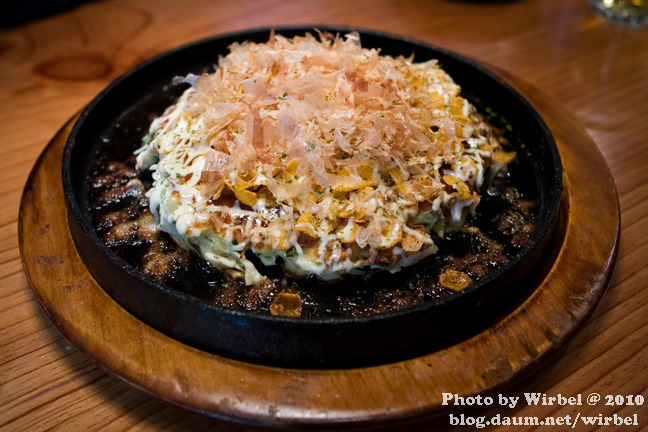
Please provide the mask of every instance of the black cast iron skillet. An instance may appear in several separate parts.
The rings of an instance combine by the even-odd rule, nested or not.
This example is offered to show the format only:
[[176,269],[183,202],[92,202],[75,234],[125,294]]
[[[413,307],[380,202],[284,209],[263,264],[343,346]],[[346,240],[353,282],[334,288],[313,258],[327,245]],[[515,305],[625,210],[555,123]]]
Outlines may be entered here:
[[[481,110],[495,113],[492,121],[512,131],[506,135],[514,144],[527,169],[524,181],[535,188],[540,204],[539,221],[533,239],[505,265],[456,295],[409,309],[361,318],[296,318],[275,317],[221,308],[201,299],[149,279],[102,243],[92,225],[88,199],[88,180],[92,163],[101,153],[117,151],[111,145],[111,136],[117,124],[122,133],[133,134],[129,149],[137,148],[148,127],[151,112],[159,113],[182,93],[187,84],[173,84],[173,77],[212,71],[220,55],[227,54],[230,43],[246,41],[266,42],[271,28],[236,32],[201,40],[167,52],[139,65],[113,82],[93,100],[81,114],[69,137],[64,153],[62,175],[70,229],[78,251],[87,267],[105,291],[136,317],[169,336],[204,350],[237,359],[270,365],[309,368],[351,367],[399,360],[431,352],[475,334],[500,318],[523,300],[533,289],[535,282],[551,259],[551,239],[557,232],[559,203],[562,190],[562,165],[553,137],[543,121],[529,103],[499,77],[467,58],[409,38],[372,31],[341,27],[317,26],[322,30],[342,34],[359,31],[363,47],[380,48],[382,54],[413,56],[417,62],[435,58],[462,88],[462,93]],[[274,31],[288,37],[313,32],[313,28],[282,27]]]

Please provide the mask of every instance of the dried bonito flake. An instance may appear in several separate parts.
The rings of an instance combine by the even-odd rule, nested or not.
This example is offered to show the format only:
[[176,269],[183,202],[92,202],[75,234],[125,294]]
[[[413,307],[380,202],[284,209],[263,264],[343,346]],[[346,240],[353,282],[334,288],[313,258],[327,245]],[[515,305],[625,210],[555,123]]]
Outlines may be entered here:
[[439,277],[439,283],[445,288],[449,289],[453,291],[460,291],[466,288],[472,284],[472,280],[469,275],[463,272],[456,270],[452,269],[448,269],[443,272]]
[[269,308],[270,313],[274,316],[300,317],[302,313],[303,302],[299,294],[287,292],[279,292],[275,297]]
[[484,173],[494,155],[503,163],[515,156],[503,151],[492,131],[468,101],[459,95],[460,88],[433,60],[416,64],[412,59],[380,55],[379,50],[362,48],[356,32],[342,37],[321,33],[289,39],[273,33],[268,43],[234,43],[229,54],[220,59],[213,73],[182,79],[192,84],[177,101],[153,122],[138,155],[138,169],[152,168],[154,184],[148,195],[158,228],[171,234],[182,245],[197,252],[221,271],[245,278],[247,284],[263,283],[264,278],[245,254],[251,251],[265,266],[280,263],[291,276],[315,275],[326,280],[336,280],[348,274],[384,269],[395,272],[436,252],[434,238],[461,226],[479,202]]

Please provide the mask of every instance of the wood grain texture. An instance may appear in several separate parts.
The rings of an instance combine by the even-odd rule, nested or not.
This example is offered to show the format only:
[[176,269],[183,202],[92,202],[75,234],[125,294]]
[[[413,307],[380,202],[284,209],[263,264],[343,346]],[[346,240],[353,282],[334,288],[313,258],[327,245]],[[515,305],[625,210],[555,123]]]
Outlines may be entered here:
[[[594,140],[607,161],[618,190],[622,227],[618,261],[607,293],[586,324],[551,364],[505,394],[518,397],[524,392],[571,395],[595,392],[603,394],[641,394],[648,399],[648,293],[647,246],[648,214],[648,128],[648,32],[605,22],[581,0],[530,0],[499,2],[397,1],[381,2],[379,7],[369,0],[308,2],[269,0],[228,2],[151,0],[134,3],[123,0],[95,2],[61,15],[0,32],[0,131],[2,135],[0,170],[4,175],[0,191],[3,201],[0,212],[0,430],[193,430],[242,431],[254,428],[222,422],[169,405],[103,372],[69,343],[47,318],[29,287],[21,265],[17,232],[18,208],[25,181],[38,156],[58,129],[113,79],[145,58],[195,39],[232,30],[269,25],[322,23],[358,26],[404,34],[480,59],[525,79],[570,112]],[[635,407],[600,406],[521,406],[511,409],[482,410],[476,413],[528,416],[640,414],[640,425],[625,430],[648,430],[648,413]],[[416,430],[447,430],[447,417],[417,425]],[[579,425],[576,431],[613,430],[606,427]],[[549,431],[554,428],[538,427],[525,430]],[[466,426],[452,430],[474,430]]]
[[[619,227],[619,216],[616,191],[604,160],[587,134],[571,117],[534,89],[509,74],[508,81],[519,87],[548,123],[557,141],[563,161],[565,186],[561,222],[551,251],[547,253],[550,269],[529,298],[516,310],[495,325],[474,337],[443,350],[414,359],[372,367],[336,370],[301,370],[267,367],[234,361],[191,348],[152,329],[128,313],[98,286],[79,258],[67,228],[67,219],[59,173],[62,150],[74,119],[53,139],[37,162],[26,186],[20,210],[19,237],[25,270],[35,293],[57,327],[83,352],[108,371],[157,397],[198,412],[218,417],[265,426],[303,428],[314,426],[352,427],[399,423],[446,414],[451,410],[443,404],[442,392],[447,392],[465,397],[505,390],[542,366],[574,333],[597,304],[609,280],[616,256]],[[586,242],[589,246],[585,254],[582,246]],[[585,158],[590,164],[579,164]]]

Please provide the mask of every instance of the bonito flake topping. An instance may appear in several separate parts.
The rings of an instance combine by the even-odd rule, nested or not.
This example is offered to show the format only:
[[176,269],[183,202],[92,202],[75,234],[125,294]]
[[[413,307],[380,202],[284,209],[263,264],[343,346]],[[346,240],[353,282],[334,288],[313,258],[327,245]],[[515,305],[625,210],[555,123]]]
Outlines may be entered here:
[[438,251],[433,239],[463,225],[465,217],[476,209],[487,163],[504,152],[489,127],[467,100],[459,96],[460,87],[432,60],[423,63],[381,55],[377,49],[362,49],[357,32],[341,37],[324,34],[287,38],[272,34],[268,43],[234,43],[228,56],[220,58],[214,73],[184,78],[192,86],[152,124],[142,147],[137,151],[138,169],[153,169],[153,187],[147,194],[159,229],[168,232],[181,245],[196,252],[222,272],[245,279],[247,285],[265,281],[253,261],[269,265],[281,264],[289,275],[299,277],[314,275],[325,280],[382,269],[395,272]]

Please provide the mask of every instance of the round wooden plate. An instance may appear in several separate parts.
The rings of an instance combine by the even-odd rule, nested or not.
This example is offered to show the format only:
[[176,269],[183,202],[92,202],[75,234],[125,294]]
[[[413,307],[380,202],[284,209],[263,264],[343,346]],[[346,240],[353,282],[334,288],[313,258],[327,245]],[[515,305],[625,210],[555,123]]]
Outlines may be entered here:
[[259,425],[287,427],[332,426],[366,426],[436,415],[448,410],[442,404],[442,392],[448,392],[466,396],[498,391],[526,377],[540,366],[570,338],[595,307],[610,279],[617,252],[620,217],[615,186],[604,159],[584,129],[567,113],[533,87],[502,71],[496,71],[530,101],[546,121],[557,141],[565,170],[562,218],[564,235],[556,238],[555,260],[547,274],[529,298],[511,314],[482,333],[446,349],[409,360],[366,368],[327,370],[310,370],[275,368],[231,360],[187,346],[151,328],[127,312],[101,289],[83,265],[69,235],[60,176],[62,151],[74,119],[67,123],[49,144],[35,165],[24,190],[20,209],[19,238],[23,263],[29,282],[45,310],[64,335],[81,351],[111,373],[163,400],[212,416]]

